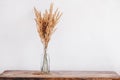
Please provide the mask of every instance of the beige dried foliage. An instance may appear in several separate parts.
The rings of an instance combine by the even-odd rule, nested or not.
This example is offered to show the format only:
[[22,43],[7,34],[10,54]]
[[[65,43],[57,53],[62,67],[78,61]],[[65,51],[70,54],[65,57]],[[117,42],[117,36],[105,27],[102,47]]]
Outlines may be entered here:
[[57,8],[53,14],[53,3],[51,3],[49,11],[47,10],[45,10],[45,13],[41,14],[41,12],[39,12],[35,7],[34,10],[36,18],[35,19],[37,26],[37,30],[41,39],[42,42],[45,48],[47,48],[48,44],[50,40],[51,36],[55,30],[55,27],[59,20],[62,14],[60,11],[59,12]]

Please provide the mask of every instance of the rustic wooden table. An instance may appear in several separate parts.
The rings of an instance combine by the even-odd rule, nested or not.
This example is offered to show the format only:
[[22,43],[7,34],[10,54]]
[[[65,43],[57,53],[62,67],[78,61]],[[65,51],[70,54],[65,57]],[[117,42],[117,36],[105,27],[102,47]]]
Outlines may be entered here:
[[52,71],[48,74],[42,74],[38,71],[34,71],[20,70],[7,70],[9,71],[5,71],[1,74],[0,75],[0,80],[120,80],[120,76],[115,72],[109,71]]

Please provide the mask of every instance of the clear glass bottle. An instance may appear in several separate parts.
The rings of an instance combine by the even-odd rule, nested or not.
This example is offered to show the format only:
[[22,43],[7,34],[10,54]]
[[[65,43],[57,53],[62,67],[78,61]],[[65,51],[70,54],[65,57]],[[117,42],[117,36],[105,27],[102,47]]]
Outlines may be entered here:
[[42,73],[46,73],[46,74],[50,72],[50,60],[49,56],[47,52],[47,48],[44,48],[44,52],[42,57],[41,70]]

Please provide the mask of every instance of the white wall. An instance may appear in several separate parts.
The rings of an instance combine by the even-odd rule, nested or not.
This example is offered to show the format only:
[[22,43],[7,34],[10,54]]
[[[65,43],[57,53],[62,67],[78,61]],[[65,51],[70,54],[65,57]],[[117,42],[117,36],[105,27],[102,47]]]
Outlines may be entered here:
[[63,13],[61,20],[57,26],[57,30],[52,37],[52,38],[49,45],[48,54],[49,52],[51,63],[50,61],[51,66],[51,70],[109,70],[120,71],[120,0],[52,0],[0,0],[0,72],[4,71],[5,70],[17,69],[22,70],[26,69],[27,70],[39,70],[40,64],[40,56],[42,53],[42,45],[38,36],[36,29],[36,25],[34,19],[33,6],[37,7],[39,10],[43,11],[47,8],[49,8],[49,6],[50,2],[54,2],[56,8],[58,7]]

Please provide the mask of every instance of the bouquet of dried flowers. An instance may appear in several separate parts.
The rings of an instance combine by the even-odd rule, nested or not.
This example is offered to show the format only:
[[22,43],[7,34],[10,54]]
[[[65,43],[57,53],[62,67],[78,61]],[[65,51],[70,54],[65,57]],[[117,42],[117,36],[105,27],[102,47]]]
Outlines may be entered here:
[[59,20],[62,14],[60,11],[59,12],[57,8],[53,14],[53,3],[51,3],[49,11],[47,10],[45,10],[45,13],[41,14],[43,13],[39,12],[35,7],[34,10],[36,18],[35,19],[37,26],[37,30],[40,37],[43,45],[44,47],[44,51],[43,62],[42,66],[41,71],[45,73],[49,73],[50,69],[49,71],[49,66],[47,56],[47,50],[48,44],[50,40],[51,36],[55,30],[55,27]]

